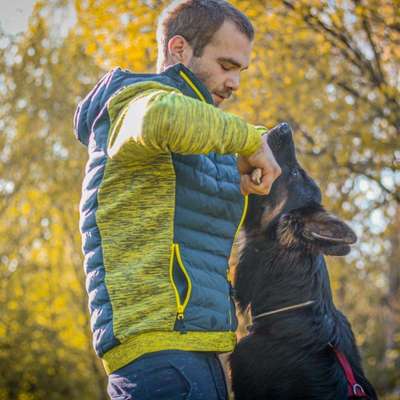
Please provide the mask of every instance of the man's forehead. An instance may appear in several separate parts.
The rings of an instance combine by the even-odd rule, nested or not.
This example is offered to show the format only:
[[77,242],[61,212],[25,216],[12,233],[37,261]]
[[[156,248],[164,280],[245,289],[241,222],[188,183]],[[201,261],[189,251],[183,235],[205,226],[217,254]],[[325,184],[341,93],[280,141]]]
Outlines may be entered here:
[[252,43],[246,35],[238,29],[234,23],[230,21],[225,21],[221,27],[213,36],[209,44],[218,54],[218,60],[228,62],[241,69],[247,69],[250,58],[250,54],[252,47]]

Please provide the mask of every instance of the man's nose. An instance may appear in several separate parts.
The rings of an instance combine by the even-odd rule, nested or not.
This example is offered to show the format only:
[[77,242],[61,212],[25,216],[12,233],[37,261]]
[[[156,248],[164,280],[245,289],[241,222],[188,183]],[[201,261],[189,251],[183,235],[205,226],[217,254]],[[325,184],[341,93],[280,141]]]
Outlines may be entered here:
[[238,89],[240,85],[240,76],[237,72],[237,74],[233,74],[231,75],[226,83],[226,86],[228,86],[230,90],[234,91]]

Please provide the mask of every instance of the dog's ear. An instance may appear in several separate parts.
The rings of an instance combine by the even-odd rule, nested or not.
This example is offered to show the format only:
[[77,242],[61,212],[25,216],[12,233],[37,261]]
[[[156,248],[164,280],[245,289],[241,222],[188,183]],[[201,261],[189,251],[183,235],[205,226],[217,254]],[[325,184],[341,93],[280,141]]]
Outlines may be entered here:
[[320,207],[315,208],[302,208],[283,215],[280,219],[278,226],[278,237],[281,245],[288,247],[299,246],[303,245],[309,249],[328,255],[342,256],[348,254],[350,250],[350,245],[356,242],[357,238],[353,230],[344,222],[337,217],[327,212]]
[[329,255],[335,255],[339,256],[348,254],[350,250],[350,245],[355,243],[357,241],[357,237],[353,230],[344,222],[336,216],[329,213],[324,210],[308,215],[304,220],[304,226],[302,234],[305,239],[321,250],[322,253]]

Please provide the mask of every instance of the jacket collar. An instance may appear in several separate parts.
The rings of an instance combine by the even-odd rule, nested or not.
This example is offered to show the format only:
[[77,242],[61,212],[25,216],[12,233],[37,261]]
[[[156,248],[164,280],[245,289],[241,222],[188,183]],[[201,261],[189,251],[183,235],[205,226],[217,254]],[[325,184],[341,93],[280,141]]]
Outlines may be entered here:
[[166,75],[176,81],[179,90],[184,94],[193,98],[195,98],[210,104],[214,105],[212,97],[206,86],[186,67],[182,64],[177,64],[170,67],[161,74]]

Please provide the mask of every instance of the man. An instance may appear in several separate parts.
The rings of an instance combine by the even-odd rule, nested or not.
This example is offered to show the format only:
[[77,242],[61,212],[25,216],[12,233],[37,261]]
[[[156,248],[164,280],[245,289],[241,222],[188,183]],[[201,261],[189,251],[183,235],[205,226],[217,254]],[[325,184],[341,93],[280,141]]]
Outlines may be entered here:
[[[220,0],[185,0],[172,3],[161,16],[158,28],[159,58],[159,74],[134,74],[117,68],[107,74],[80,104],[75,117],[75,127],[79,140],[88,146],[89,154],[80,209],[83,244],[94,346],[109,375],[108,391],[112,399],[215,399],[227,397],[225,379],[216,353],[231,351],[235,344],[236,319],[228,273],[228,259],[234,239],[245,216],[248,193],[266,194],[280,170],[265,140],[261,136],[265,131],[217,108],[239,85],[241,71],[248,67],[254,32],[247,18],[227,2]],[[262,171],[261,184],[254,184],[249,176],[256,167]]]

